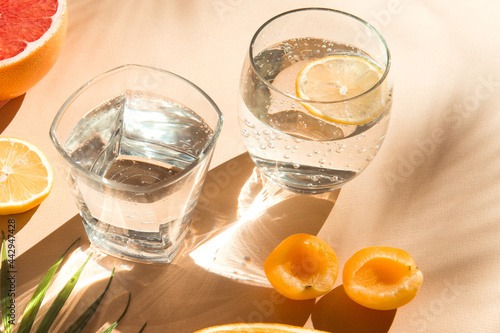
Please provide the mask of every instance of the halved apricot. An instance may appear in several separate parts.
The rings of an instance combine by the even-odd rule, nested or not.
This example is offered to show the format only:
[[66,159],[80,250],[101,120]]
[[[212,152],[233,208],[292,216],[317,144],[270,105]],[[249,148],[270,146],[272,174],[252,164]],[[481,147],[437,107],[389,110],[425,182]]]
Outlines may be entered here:
[[368,308],[379,310],[388,310],[397,308],[406,304],[414,298],[419,290],[423,280],[423,275],[419,268],[416,267],[414,260],[410,254],[403,250],[391,247],[375,246],[365,248],[355,253],[346,263],[343,270],[343,284],[346,294],[354,301],[359,304]]
[[298,300],[310,299],[318,297],[330,291],[333,287],[338,274],[339,265],[336,253],[327,243],[318,237],[306,234],[294,234],[281,242],[271,253],[265,261],[264,266],[265,273],[272,286],[281,294],[286,297],[291,299]]

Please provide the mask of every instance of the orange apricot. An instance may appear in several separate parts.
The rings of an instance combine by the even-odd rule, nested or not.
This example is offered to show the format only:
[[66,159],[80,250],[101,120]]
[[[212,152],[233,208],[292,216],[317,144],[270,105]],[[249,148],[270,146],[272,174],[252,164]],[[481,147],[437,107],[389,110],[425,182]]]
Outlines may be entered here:
[[329,292],[333,287],[338,274],[339,265],[336,253],[327,243],[318,237],[306,234],[295,234],[282,241],[271,253],[265,261],[264,266],[265,273],[272,286],[281,294],[286,297],[295,300],[300,300],[316,298]]
[[355,253],[346,263],[343,270],[343,284],[346,294],[354,301],[359,304],[368,308],[379,310],[388,310],[395,309],[408,303],[413,300],[420,288],[423,281],[423,275],[420,269],[416,267],[414,260],[410,254],[403,250],[391,247],[377,246],[365,248]]

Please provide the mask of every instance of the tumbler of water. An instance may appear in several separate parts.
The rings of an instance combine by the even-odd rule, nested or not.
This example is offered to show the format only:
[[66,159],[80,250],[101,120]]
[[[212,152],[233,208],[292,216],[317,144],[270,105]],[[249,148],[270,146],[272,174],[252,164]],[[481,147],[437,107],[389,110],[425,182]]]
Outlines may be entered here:
[[175,257],[185,238],[209,165],[222,124],[222,114],[210,97],[191,82],[173,73],[154,68],[136,65],[125,65],[105,73],[88,82],[73,94],[63,105],[54,120],[50,130],[50,136],[59,153],[87,233],[91,243],[105,253],[133,260],[168,263]]

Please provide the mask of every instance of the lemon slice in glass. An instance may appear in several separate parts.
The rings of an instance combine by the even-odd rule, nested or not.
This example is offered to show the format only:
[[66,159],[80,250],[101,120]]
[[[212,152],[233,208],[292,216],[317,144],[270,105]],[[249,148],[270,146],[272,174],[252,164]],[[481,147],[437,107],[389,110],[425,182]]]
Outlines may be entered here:
[[296,78],[296,93],[299,98],[311,101],[302,103],[309,112],[326,120],[349,125],[357,125],[366,123],[373,119],[381,113],[385,106],[386,96],[387,91],[385,81],[377,86],[383,75],[382,70],[366,58],[353,55],[335,55],[318,59],[310,62],[301,69]]

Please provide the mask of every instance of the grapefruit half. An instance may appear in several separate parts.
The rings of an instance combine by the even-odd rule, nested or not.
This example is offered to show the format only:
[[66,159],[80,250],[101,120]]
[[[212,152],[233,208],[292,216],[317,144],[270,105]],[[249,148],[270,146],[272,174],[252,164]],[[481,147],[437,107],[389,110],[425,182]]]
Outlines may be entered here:
[[22,95],[32,87],[46,75],[55,63],[61,51],[67,28],[67,9],[66,0],[0,0],[0,101],[8,100]]

